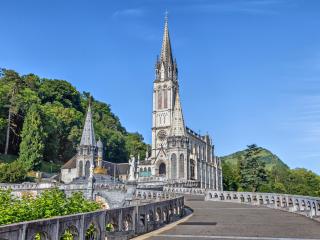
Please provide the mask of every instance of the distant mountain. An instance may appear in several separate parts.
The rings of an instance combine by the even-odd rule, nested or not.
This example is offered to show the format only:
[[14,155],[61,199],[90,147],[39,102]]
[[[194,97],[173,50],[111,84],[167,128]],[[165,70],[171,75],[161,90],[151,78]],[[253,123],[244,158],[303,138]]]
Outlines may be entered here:
[[[258,156],[262,162],[263,161],[266,165],[266,169],[270,170],[273,166],[280,167],[289,168],[281,159],[270,151],[264,148],[260,147],[258,148],[261,150]],[[222,161],[223,161],[229,164],[236,165],[238,161],[239,161],[245,157],[246,150],[241,150],[243,151],[239,151],[226,156],[221,157]]]

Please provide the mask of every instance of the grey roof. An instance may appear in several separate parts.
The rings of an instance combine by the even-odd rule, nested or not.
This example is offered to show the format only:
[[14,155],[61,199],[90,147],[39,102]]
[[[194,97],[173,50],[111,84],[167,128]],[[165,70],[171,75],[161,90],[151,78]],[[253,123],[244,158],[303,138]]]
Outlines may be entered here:
[[69,169],[76,168],[76,165],[77,155],[75,155],[61,167],[63,168],[61,169]]
[[80,146],[96,146],[96,143],[94,130],[92,118],[91,108],[91,104],[89,104],[86,117],[84,126],[81,139]]
[[118,164],[117,165],[117,173],[120,175],[124,175],[129,173],[129,167],[130,169],[129,163],[120,163]]
[[173,65],[173,60],[171,46],[169,34],[168,25],[168,20],[166,16],[165,21],[164,32],[163,37],[161,53],[160,60],[165,63]]
[[184,136],[186,135],[186,131],[184,121],[181,104],[180,102],[179,91],[177,91],[176,96],[174,108],[173,112],[173,116],[171,130],[170,135],[173,136]]

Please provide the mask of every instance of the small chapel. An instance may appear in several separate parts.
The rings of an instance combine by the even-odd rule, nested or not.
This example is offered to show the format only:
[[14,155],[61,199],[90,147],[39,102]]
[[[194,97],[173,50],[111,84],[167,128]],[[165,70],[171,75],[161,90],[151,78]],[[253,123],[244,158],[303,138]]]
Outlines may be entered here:
[[104,147],[102,142],[100,139],[96,142],[95,134],[93,125],[92,112],[91,102],[89,100],[89,105],[87,111],[81,139],[79,146],[78,144],[77,152],[67,163],[62,166],[61,171],[61,181],[65,183],[69,183],[77,181],[86,181],[93,178],[98,179],[102,179],[108,181],[122,180],[126,180],[128,176],[129,170],[129,163],[120,163],[118,164],[105,161],[104,156]]

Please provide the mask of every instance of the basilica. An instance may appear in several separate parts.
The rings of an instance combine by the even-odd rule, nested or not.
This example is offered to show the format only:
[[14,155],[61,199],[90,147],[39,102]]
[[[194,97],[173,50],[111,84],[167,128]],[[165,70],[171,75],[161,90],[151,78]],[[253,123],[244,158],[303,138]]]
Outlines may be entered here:
[[176,61],[173,57],[168,26],[168,20],[166,16],[165,22],[161,53],[155,64],[155,79],[153,83],[153,100],[152,123],[152,143],[151,152],[144,161],[139,161],[137,170],[139,181],[150,181],[150,179],[156,179],[171,182],[187,183],[194,182],[197,187],[220,190],[222,189],[222,172],[220,159],[214,153],[214,146],[210,135],[201,135],[192,130],[185,125],[179,91],[178,69]]
[[110,181],[116,179],[122,182],[137,182],[139,186],[152,186],[156,185],[179,184],[184,187],[197,187],[205,189],[209,189],[222,190],[222,175],[221,162],[214,152],[214,145],[209,135],[201,135],[190,129],[185,124],[179,92],[178,69],[176,61],[173,57],[168,28],[168,21],[166,17],[165,22],[161,53],[156,62],[155,69],[155,79],[153,83],[152,139],[152,145],[150,151],[147,151],[145,160],[136,159],[132,156],[128,161],[128,163],[120,164],[111,163],[103,159],[103,144],[100,140],[96,143],[91,111],[91,104],[89,103],[88,109],[81,139],[76,155],[62,167],[61,174],[61,180],[65,183],[77,182],[91,179],[95,181],[99,179],[102,181]]

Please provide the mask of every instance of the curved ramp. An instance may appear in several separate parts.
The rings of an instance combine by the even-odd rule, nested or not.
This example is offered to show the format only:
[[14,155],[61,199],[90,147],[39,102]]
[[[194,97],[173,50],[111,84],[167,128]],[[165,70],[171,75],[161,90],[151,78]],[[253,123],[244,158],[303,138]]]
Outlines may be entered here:
[[236,239],[247,240],[274,240],[278,239],[283,240],[312,239],[320,239],[320,223],[300,215],[264,207],[259,207],[235,203],[221,202],[203,201],[203,197],[199,196],[186,196],[185,204],[194,210],[193,216],[186,221],[175,226],[169,230],[160,233],[149,238],[153,240],[174,239],[192,240],[203,239]]

